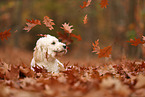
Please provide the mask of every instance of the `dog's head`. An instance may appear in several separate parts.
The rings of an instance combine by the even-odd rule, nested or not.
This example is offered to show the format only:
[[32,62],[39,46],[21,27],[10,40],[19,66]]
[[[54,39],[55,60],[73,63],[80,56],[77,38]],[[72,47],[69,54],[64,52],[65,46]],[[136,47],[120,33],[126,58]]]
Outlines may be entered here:
[[41,38],[37,41],[34,54],[36,53],[38,54],[34,56],[38,56],[45,57],[47,58],[50,57],[54,57],[58,55],[62,55],[66,53],[67,52],[66,45],[64,43],[60,42],[59,41],[56,37],[49,35],[45,36],[47,37],[43,37]]

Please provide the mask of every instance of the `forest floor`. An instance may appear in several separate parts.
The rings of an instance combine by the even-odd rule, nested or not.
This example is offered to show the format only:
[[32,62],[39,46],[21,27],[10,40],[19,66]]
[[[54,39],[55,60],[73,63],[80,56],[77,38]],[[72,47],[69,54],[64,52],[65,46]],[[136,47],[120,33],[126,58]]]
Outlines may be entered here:
[[76,59],[67,55],[61,58],[61,62],[65,64],[66,71],[62,71],[61,70],[59,74],[51,74],[47,72],[43,69],[38,67],[35,68],[35,72],[30,69],[30,65],[29,65],[31,61],[33,52],[20,49],[16,48],[4,47],[0,49],[0,97],[56,97],[145,97],[145,81],[144,83],[145,77],[145,61],[141,60],[129,60],[125,58],[121,60],[115,61],[110,60],[110,61],[97,60],[96,58],[87,59]]

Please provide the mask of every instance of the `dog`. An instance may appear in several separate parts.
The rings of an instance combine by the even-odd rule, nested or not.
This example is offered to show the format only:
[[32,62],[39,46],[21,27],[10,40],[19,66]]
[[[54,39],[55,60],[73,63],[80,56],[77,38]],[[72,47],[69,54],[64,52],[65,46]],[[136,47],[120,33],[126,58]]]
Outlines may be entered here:
[[67,52],[66,44],[65,44],[61,42],[59,42],[59,40],[55,37],[48,34],[46,36],[41,38],[37,40],[36,45],[34,49],[33,56],[31,63],[31,68],[34,72],[34,68],[32,68],[36,66],[36,65],[42,68],[44,68],[48,71],[47,72],[55,73],[59,73],[60,68],[61,69],[64,69],[64,65],[57,59],[56,60],[56,56],[60,56],[66,54]]

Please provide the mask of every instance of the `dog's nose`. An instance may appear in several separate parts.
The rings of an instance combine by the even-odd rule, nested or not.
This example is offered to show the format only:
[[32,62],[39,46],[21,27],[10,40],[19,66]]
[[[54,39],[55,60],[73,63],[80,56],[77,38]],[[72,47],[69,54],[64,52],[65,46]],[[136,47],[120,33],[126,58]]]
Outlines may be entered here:
[[66,49],[66,46],[64,44],[63,48]]

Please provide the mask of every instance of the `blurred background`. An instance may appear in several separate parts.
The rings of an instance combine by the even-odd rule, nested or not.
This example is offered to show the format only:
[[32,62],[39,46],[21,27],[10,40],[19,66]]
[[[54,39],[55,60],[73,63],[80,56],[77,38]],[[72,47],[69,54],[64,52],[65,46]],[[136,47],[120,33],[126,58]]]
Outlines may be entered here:
[[[90,6],[83,9],[80,8],[80,5],[83,5],[83,1],[88,1],[86,0],[0,0],[0,32],[4,31],[11,28],[11,37],[4,41],[0,41],[0,58],[12,64],[23,62],[29,64],[32,57],[33,49],[38,38],[41,38],[36,34],[49,34],[58,37],[57,32],[62,31],[60,28],[64,22],[72,24],[74,30],[71,32],[77,35],[81,35],[83,41],[78,41],[74,39],[74,42],[70,45],[70,49],[66,55],[61,59],[64,63],[69,61],[76,63],[80,60],[86,64],[100,60],[95,53],[92,53],[92,42],[98,39],[100,40],[99,44],[102,49],[107,46],[112,45],[112,59],[120,59],[126,57],[132,59],[140,59],[138,58],[145,59],[145,51],[143,46],[139,45],[135,47],[126,42],[131,39],[140,38],[139,33],[145,33],[145,0],[108,0],[109,5],[105,8],[101,8],[99,4],[101,0],[92,0]],[[44,25],[34,27],[29,33],[23,30],[24,26],[26,26],[26,19],[38,19],[42,21],[44,16],[47,16],[54,20],[55,25],[53,26],[54,30],[51,31]],[[88,23],[83,25],[83,19],[86,14],[88,15]]]

